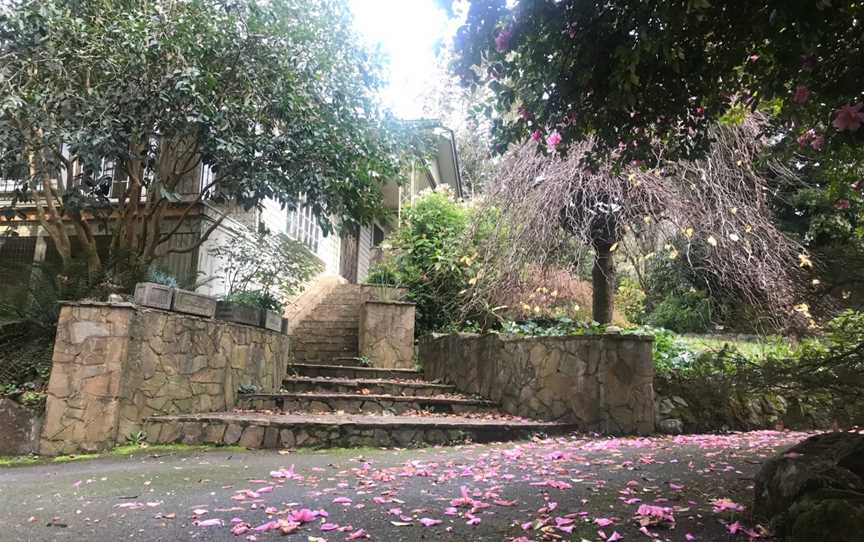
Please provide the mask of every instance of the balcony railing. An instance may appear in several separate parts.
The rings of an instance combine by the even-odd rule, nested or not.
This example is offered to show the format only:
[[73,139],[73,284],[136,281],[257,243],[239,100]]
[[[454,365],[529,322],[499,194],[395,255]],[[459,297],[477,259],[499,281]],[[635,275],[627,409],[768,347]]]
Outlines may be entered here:
[[[209,166],[203,165],[198,170],[195,179],[191,182],[185,181],[177,188],[181,196],[185,198],[199,193],[203,187],[207,186],[215,179],[215,174]],[[0,178],[0,201],[7,201],[11,200],[17,189],[22,185],[22,180]],[[111,183],[110,188],[109,199],[114,200],[118,199],[126,188],[129,180],[124,178],[122,179],[114,179]],[[106,168],[105,175],[109,175],[113,177],[113,168]],[[142,192],[142,198],[146,197],[146,188]],[[36,188],[41,190],[41,182]]]

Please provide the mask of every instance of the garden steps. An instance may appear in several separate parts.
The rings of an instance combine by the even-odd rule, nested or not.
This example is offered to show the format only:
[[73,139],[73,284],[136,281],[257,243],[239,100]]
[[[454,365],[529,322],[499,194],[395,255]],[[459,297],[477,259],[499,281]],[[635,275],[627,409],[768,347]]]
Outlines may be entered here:
[[552,422],[539,422],[510,417],[439,415],[410,416],[372,415],[280,414],[236,411],[219,413],[152,417],[147,419],[145,427],[149,443],[156,444],[182,443],[192,445],[199,444],[238,445],[252,449],[357,447],[362,446],[403,447],[471,442],[492,442],[529,438],[535,435],[550,435],[570,432],[576,429],[571,425]]
[[502,414],[494,402],[457,393],[454,386],[424,380],[421,371],[342,365],[300,364],[291,365],[279,392],[240,394],[236,411],[154,417],[146,419],[145,428],[149,443],[167,444],[171,443],[237,445],[249,448],[317,448],[366,446],[387,447],[405,447],[473,442],[490,442],[529,438],[536,435],[563,434],[577,429],[571,424],[530,420]]
[[318,413],[377,414],[403,414],[422,411],[457,414],[472,412],[494,412],[498,406],[493,402],[486,400],[454,395],[426,396],[399,396],[380,394],[336,393],[257,393],[240,396],[240,409],[260,411],[280,411],[286,413],[300,413],[305,412]]
[[455,393],[455,386],[418,380],[381,379],[363,378],[339,378],[288,376],[283,381],[281,391],[288,393],[350,393],[368,395],[385,395],[419,397],[428,397],[448,393]]
[[420,371],[412,369],[386,368],[379,368],[356,365],[363,361],[358,358],[349,358],[348,361],[353,361],[357,364],[352,366],[340,365],[305,364],[297,363],[288,366],[288,373],[298,376],[312,377],[351,378],[394,379],[411,379],[415,380],[422,379],[423,375]]
[[361,309],[365,297],[361,286],[354,284],[341,284],[336,286],[317,302],[314,307],[291,330],[292,351],[295,361],[322,364],[341,364],[337,358],[353,358],[359,356],[359,324]]

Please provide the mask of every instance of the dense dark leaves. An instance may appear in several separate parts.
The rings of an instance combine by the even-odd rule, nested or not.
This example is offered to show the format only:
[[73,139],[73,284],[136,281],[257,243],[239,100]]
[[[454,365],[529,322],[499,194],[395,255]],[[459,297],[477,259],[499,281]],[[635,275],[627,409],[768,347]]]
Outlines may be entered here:
[[[381,212],[381,183],[397,173],[401,157],[411,151],[408,130],[379,107],[376,97],[380,82],[378,59],[357,44],[346,4],[339,0],[278,0],[264,4],[252,1],[195,0],[187,2],[16,1],[0,18],[0,177],[21,179],[21,200],[41,189],[43,179],[58,182],[59,202],[66,215],[103,208],[113,180],[134,179],[119,197],[126,223],[113,244],[150,257],[172,231],[155,223],[134,232],[140,216],[156,217],[194,192],[203,165],[213,173],[214,184],[208,185],[203,198],[219,203],[231,200],[248,209],[268,197],[294,208],[303,194],[327,231],[333,216],[343,223],[367,222]],[[135,182],[143,189],[147,205],[139,205]]]
[[458,57],[453,67],[468,85],[487,85],[495,91],[495,101],[485,111],[497,113],[494,130],[501,144],[524,140],[537,129],[544,138],[555,130],[562,135],[564,146],[593,134],[606,149],[624,148],[624,158],[645,159],[662,147],[666,155],[692,155],[706,150],[706,130],[712,121],[742,116],[741,109],[766,108],[788,120],[806,118],[806,128],[815,128],[831,138],[861,140],[862,133],[829,125],[841,107],[862,101],[864,34],[861,30],[862,2],[801,1],[723,2],[706,0],[646,1],[615,0],[610,2],[580,1],[522,0],[509,9],[505,0],[472,0],[465,25],[458,32],[455,45]]

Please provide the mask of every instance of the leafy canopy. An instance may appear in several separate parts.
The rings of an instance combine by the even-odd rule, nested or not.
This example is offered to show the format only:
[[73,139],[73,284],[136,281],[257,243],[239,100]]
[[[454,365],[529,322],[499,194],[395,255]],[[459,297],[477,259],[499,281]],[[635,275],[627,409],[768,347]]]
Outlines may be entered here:
[[[162,227],[166,209],[187,201],[203,165],[214,173],[212,182],[205,182],[201,199],[215,202],[234,201],[248,209],[268,197],[294,208],[302,193],[326,230],[332,229],[328,216],[346,223],[367,222],[381,211],[381,181],[395,174],[406,148],[405,129],[378,106],[377,93],[381,82],[378,58],[359,45],[351,26],[350,13],[344,0],[191,0],[179,2],[160,0],[16,0],[0,13],[0,178],[21,179],[17,201],[33,199],[40,207],[55,206],[62,217],[84,224],[108,205],[109,186],[119,178],[129,181],[118,197],[120,219],[111,225],[115,250],[125,249],[149,261],[165,252],[166,242],[177,229]],[[15,219],[16,212],[6,209],[6,219]]]
[[607,149],[622,149],[626,159],[653,157],[662,146],[663,157],[689,156],[707,149],[706,129],[718,120],[732,122],[743,120],[746,109],[765,109],[784,121],[786,129],[799,133],[813,128],[820,148],[832,143],[861,145],[864,132],[861,128],[864,72],[864,33],[861,29],[864,3],[857,1],[770,0],[732,3],[713,0],[584,1],[580,0],[471,0],[465,23],[456,34],[454,70],[468,86],[487,86],[494,91],[494,99],[478,111],[494,118],[493,129],[500,147],[515,141],[523,141],[530,135],[554,148],[595,135]]

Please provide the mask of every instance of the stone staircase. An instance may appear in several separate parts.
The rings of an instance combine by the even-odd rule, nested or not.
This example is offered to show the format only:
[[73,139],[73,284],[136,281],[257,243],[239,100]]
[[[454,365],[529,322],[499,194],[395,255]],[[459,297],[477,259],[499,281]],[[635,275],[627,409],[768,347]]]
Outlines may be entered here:
[[493,402],[457,393],[454,386],[425,380],[420,372],[406,369],[382,369],[363,367],[351,360],[341,360],[346,365],[299,363],[291,365],[279,391],[242,395],[236,411],[148,418],[146,427],[148,442],[197,444],[238,445],[249,448],[342,447],[371,446],[402,447],[469,442],[503,441],[530,437],[536,434],[554,434],[571,431],[576,428],[564,424],[528,420],[501,414]]
[[526,438],[538,433],[547,434],[565,432],[575,428],[562,424],[528,420],[502,414],[496,404],[482,398],[459,394],[454,386],[426,380],[419,370],[363,367],[357,353],[361,306],[373,294],[360,285],[348,284],[338,278],[326,278],[308,290],[289,310],[289,332],[293,359],[279,390],[240,395],[235,411],[155,417],[145,423],[149,443],[170,443],[236,445],[253,448],[389,446],[402,447],[465,442],[484,442]]
[[356,358],[358,354],[360,307],[365,300],[362,286],[348,283],[335,285],[313,305],[308,310],[308,314],[299,320],[298,324],[292,327],[290,333],[293,355],[295,363],[306,363],[340,365],[345,359]]

